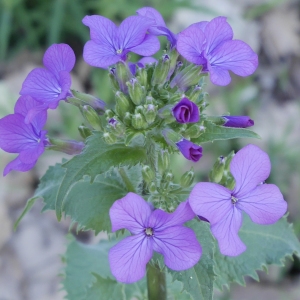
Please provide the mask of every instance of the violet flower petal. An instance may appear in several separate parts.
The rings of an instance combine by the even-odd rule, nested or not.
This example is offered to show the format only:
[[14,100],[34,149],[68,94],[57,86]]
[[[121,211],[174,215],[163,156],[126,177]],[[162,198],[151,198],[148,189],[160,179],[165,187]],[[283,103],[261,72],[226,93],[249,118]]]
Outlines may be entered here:
[[34,148],[30,148],[24,151],[20,152],[19,157],[20,161],[27,164],[31,164],[37,161],[39,157],[40,156],[41,156],[44,151],[44,147],[43,142],[38,142]]
[[169,227],[175,226],[182,225],[186,222],[193,219],[195,217],[195,213],[192,210],[188,202],[186,201],[181,203],[180,203],[176,210],[172,213],[168,213],[159,209],[156,209],[156,210],[152,212],[151,216],[149,217],[148,226],[152,228],[155,228],[156,232],[158,230],[163,230]]
[[100,45],[106,49],[108,49],[112,51],[114,51],[117,46],[117,32],[118,28],[117,27],[112,21],[105,17],[96,15],[91,15],[93,16],[85,16],[82,21],[84,25],[88,26],[90,29],[90,34],[91,40]]
[[[120,24],[120,25],[118,29],[118,36],[119,46],[121,50],[128,49],[130,49],[141,44],[145,38],[146,33],[148,29],[154,22],[150,19],[138,16],[131,16],[127,18]],[[150,54],[151,55],[155,53]]]
[[206,38],[206,46],[205,44],[207,56],[210,53],[223,42],[228,40],[232,40],[233,36],[233,32],[231,26],[227,23],[226,18],[227,17],[221,17],[221,16],[215,18],[206,24],[204,31]]
[[117,55],[113,48],[110,47],[106,45],[102,45],[98,44],[92,40],[90,40],[84,45],[83,56],[84,60],[90,65],[96,67],[105,68],[105,69],[121,60],[121,56]]
[[224,86],[228,85],[231,81],[231,77],[228,70],[221,67],[210,67],[209,62],[208,65],[208,69],[210,73],[210,79],[212,83],[220,86]]
[[187,98],[184,98],[176,104],[172,109],[174,117],[175,117],[177,122],[182,123],[191,123],[198,122],[200,118],[198,106]]
[[196,264],[199,260],[202,253],[202,249],[199,243],[193,230],[182,226],[173,226],[160,231],[154,231],[153,248],[154,250],[160,253],[164,256],[164,262],[170,269],[178,271],[185,270],[190,268]]
[[[59,81],[49,70],[41,68],[36,68],[30,72],[23,83],[22,88],[19,95],[30,95],[38,101],[43,102],[47,102],[49,103],[53,101],[57,101],[63,99],[67,92],[66,89],[71,86],[71,79],[69,73],[65,71],[60,72],[60,77]],[[63,87],[61,86],[60,81],[63,83]],[[61,79],[61,74],[63,74],[63,78]]]
[[9,153],[19,153],[23,151],[31,148],[35,148],[38,140],[40,137],[34,130],[31,124],[24,124],[24,116],[17,114],[10,114],[1,119],[0,120],[0,148]]
[[142,64],[144,68],[147,64],[156,64],[157,62],[158,61],[154,58],[150,56],[148,57],[144,57],[139,60],[137,64],[140,65],[138,64]]
[[46,51],[43,58],[43,63],[46,68],[50,71],[58,78],[59,78],[59,72],[61,71],[65,71],[70,72],[73,68],[75,64],[75,60],[76,60],[74,52],[70,46],[66,44],[52,44]]
[[150,35],[146,35],[144,39],[139,45],[129,48],[128,48],[130,51],[143,56],[150,56],[156,53],[160,48],[160,44],[158,39],[157,38],[157,37]]
[[255,187],[269,177],[271,166],[270,160],[268,155],[258,147],[254,145],[249,144],[236,153],[232,160],[230,164],[230,170],[236,182],[235,187],[233,191],[235,195],[238,199],[243,197],[253,190]]
[[128,237],[118,243],[110,249],[109,254],[109,260],[111,271],[112,273],[119,282],[127,283],[132,283],[141,279],[145,276],[146,270],[146,265],[152,257],[153,251],[153,240],[146,237],[144,233],[142,233],[137,235]]
[[[15,105],[14,112],[23,115],[25,118],[25,123],[31,123],[35,128],[39,130],[45,126],[47,119],[47,110],[46,112],[47,107],[28,95],[25,96],[20,96]],[[27,118],[29,117],[28,121],[27,122]],[[33,111],[35,112],[33,116]]]
[[36,163],[36,161],[30,164],[27,164],[21,161],[18,155],[15,159],[8,163],[4,169],[3,174],[3,176],[6,176],[10,171],[14,170],[24,172],[28,171],[33,168]]
[[191,25],[189,26],[194,26],[202,30],[203,34],[205,31],[205,29],[209,22],[207,21],[200,21],[202,22],[198,22]]
[[246,212],[250,217],[253,222],[260,224],[267,225],[272,224],[276,222],[286,213],[287,209],[287,203],[284,199],[279,189],[276,185],[272,184],[263,184],[258,186],[253,190],[243,197],[238,199],[238,202],[236,203],[236,207]]
[[258,65],[258,57],[256,53],[251,49],[251,47],[242,41],[238,40],[234,40],[230,41],[224,41],[221,45],[217,47],[210,53],[208,57],[211,68],[210,72],[217,72],[218,68],[229,70],[238,75],[244,77],[252,74],[256,69]]
[[130,192],[124,197],[119,200],[115,201],[111,208],[109,212],[112,225],[112,230],[113,232],[117,230],[125,228],[131,232],[131,233],[136,234],[144,231],[144,229],[147,225],[147,221],[151,213],[151,209],[149,204],[140,196],[134,193]]
[[199,65],[203,63],[203,57],[201,57],[202,50],[204,41],[205,41],[205,36],[203,32],[194,24],[189,27],[178,34],[177,46],[176,46],[178,51],[184,58],[193,63]]
[[191,160],[194,162],[195,162],[199,161],[202,156],[202,147],[191,142],[185,139],[182,139],[182,140],[176,143],[176,145],[182,154],[186,159]]
[[228,214],[233,208],[233,204],[231,202],[231,191],[224,187],[215,183],[204,182],[200,182],[194,186],[189,196],[189,203],[191,207],[195,214],[205,218],[213,225],[223,220],[224,216]]
[[155,34],[159,35],[160,34],[159,30],[156,29],[156,26],[159,26],[166,27],[166,25],[162,16],[157,10],[151,7],[145,7],[141,8],[136,11],[139,16],[147,17],[148,18],[154,21],[156,23],[154,23],[155,25],[150,27],[148,31],[149,31],[149,33],[156,35]]
[[226,214],[223,214],[222,220],[215,224],[211,226],[211,231],[214,236],[217,240],[219,245],[220,251],[223,255],[233,256],[237,256],[246,250],[246,247],[239,237],[238,232],[242,224],[242,215],[240,211],[234,206],[233,206]]

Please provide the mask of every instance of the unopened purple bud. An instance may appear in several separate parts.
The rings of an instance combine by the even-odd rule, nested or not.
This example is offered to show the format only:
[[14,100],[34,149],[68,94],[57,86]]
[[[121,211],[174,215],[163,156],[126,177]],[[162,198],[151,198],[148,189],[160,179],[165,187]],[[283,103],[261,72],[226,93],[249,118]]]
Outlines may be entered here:
[[111,118],[108,122],[109,124],[110,125],[115,128],[118,122],[115,118]]
[[183,62],[182,61],[178,61],[176,65],[177,68],[181,68],[183,66]]
[[71,155],[76,155],[81,153],[85,145],[83,142],[80,142],[72,140],[64,140],[52,138],[49,139],[50,142],[48,146],[47,147],[48,149],[58,151]]
[[173,114],[176,119],[177,122],[182,123],[193,123],[198,122],[200,118],[199,114],[199,110],[196,104],[192,102],[187,98],[185,96],[178,104],[174,106],[172,110]]
[[245,128],[250,127],[254,125],[254,121],[248,116],[223,116],[223,118],[225,121],[226,122],[222,125],[226,127],[230,127]]
[[167,60],[170,60],[170,56],[168,54],[165,54],[162,56],[163,62],[169,61]]
[[199,161],[202,156],[202,147],[193,143],[192,142],[185,139],[182,139],[182,140],[176,143],[176,145],[185,158],[194,162],[195,162]]

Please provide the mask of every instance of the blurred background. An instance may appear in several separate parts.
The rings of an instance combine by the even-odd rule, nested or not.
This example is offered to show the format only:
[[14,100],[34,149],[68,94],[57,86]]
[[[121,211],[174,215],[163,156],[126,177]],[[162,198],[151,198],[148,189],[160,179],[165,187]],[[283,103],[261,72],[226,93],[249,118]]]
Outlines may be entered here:
[[[260,65],[254,75],[249,78],[239,78],[234,76],[231,84],[225,88],[213,86],[208,82],[207,89],[210,95],[209,114],[249,115],[256,123],[252,129],[262,136],[262,140],[242,139],[203,145],[205,155],[194,167],[197,173],[197,180],[207,180],[208,172],[219,155],[227,155],[232,149],[237,150],[249,143],[254,143],[269,153],[272,163],[272,172],[269,181],[279,186],[289,204],[289,221],[293,223],[296,233],[300,237],[300,93],[300,0],[185,0],[179,1],[139,0],[0,0],[0,118],[12,112],[24,79],[33,68],[42,66],[43,53],[48,46],[54,43],[67,43],[74,49],[77,59],[76,67],[72,73],[73,79],[72,87],[80,91],[92,93],[109,103],[114,101],[106,71],[88,66],[82,59],[83,44],[89,39],[89,30],[80,22],[85,15],[98,14],[109,18],[118,23],[141,7],[152,6],[161,12],[172,32],[179,32],[192,23],[211,19],[217,16],[226,16],[235,33],[235,38],[245,40],[259,55]],[[40,213],[43,203],[38,201],[28,215],[23,219],[16,232],[13,232],[13,224],[20,214],[28,198],[32,196],[40,178],[50,166],[69,156],[49,151],[42,156],[34,169],[26,173],[12,172],[4,178],[0,178],[0,300],[61,300],[66,294],[61,290],[59,274],[62,270],[61,256],[65,250],[67,242],[65,238],[69,227],[69,219],[58,223],[53,212]],[[300,261],[295,257],[294,261],[288,260],[285,267],[271,266],[268,274],[260,272],[260,284],[247,277],[247,287],[232,285],[231,291],[216,291],[215,300],[226,300],[271,299],[300,300]],[[47,126],[50,135],[65,138],[80,139],[77,128],[82,121],[81,116],[74,107],[61,103],[57,111],[50,111]],[[0,170],[15,157],[0,150]],[[189,169],[192,165],[178,156],[174,164],[174,169]],[[77,237],[82,241],[90,241],[92,233],[80,232]]]

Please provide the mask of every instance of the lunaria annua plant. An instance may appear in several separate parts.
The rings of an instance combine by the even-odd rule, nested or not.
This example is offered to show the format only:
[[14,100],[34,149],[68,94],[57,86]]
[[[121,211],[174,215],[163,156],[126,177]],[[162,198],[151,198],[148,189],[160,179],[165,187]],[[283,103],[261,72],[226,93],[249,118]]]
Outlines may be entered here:
[[[256,271],[267,264],[281,264],[284,258],[300,251],[299,243],[286,219],[287,204],[277,186],[265,183],[270,173],[271,165],[267,153],[251,143],[239,151],[217,159],[209,175],[210,182],[194,183],[194,168],[182,174],[178,182],[174,178],[170,154],[178,154],[194,163],[206,158],[203,143],[236,138],[257,138],[257,134],[247,129],[255,123],[249,116],[210,116],[204,111],[209,104],[204,88],[206,77],[215,85],[227,86],[231,80],[230,71],[244,77],[254,73],[258,65],[258,55],[244,42],[233,38],[233,31],[224,16],[193,24],[177,35],[169,30],[159,12],[149,6],[137,10],[137,15],[128,17],[118,26],[103,16],[85,16],[82,22],[90,29],[90,40],[84,45],[83,58],[89,65],[107,70],[115,97],[114,107],[107,109],[105,101],[72,89],[70,73],[75,63],[74,51],[67,44],[55,44],[48,48],[43,57],[44,68],[37,68],[30,72],[24,82],[14,112],[0,120],[0,147],[6,152],[19,154],[4,168],[4,176],[13,170],[25,172],[32,169],[45,150],[61,151],[74,156],[49,168],[42,178],[34,196],[30,199],[16,225],[37,199],[42,198],[45,204],[43,211],[54,209],[59,222],[64,214],[77,224],[77,230],[92,230],[96,233],[107,232],[109,238],[94,245],[83,245],[71,237],[64,259],[65,265],[63,284],[69,299],[168,299],[212,299],[214,287],[221,289],[232,281],[243,283],[243,276],[248,275],[257,278]],[[62,140],[51,138],[43,128],[46,122],[48,109],[56,109],[61,101],[77,106],[86,122],[78,128],[84,141]],[[166,36],[169,46],[156,58],[150,57],[160,51],[160,43],[157,36]],[[143,56],[136,62],[130,61],[130,52]]]

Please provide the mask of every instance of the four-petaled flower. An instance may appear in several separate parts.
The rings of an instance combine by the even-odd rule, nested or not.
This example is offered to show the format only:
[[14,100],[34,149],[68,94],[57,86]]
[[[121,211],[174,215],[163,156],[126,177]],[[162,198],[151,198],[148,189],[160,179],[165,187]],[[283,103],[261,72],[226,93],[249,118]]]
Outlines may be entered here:
[[75,54],[69,45],[65,44],[54,44],[46,50],[43,59],[44,68],[36,68],[30,72],[23,83],[20,95],[28,95],[34,98],[37,102],[36,106],[30,109],[26,118],[26,123],[31,122],[35,115],[41,111],[49,108],[54,110],[58,105],[60,100],[64,100],[70,94],[71,80],[70,72],[73,68],[75,63]]
[[175,105],[172,109],[173,114],[176,119],[177,122],[182,123],[191,123],[198,122],[200,118],[199,113],[199,109],[197,105],[193,102],[188,99],[188,98],[185,97]]
[[110,210],[110,216],[112,224],[112,232],[125,228],[130,231],[133,235],[126,238],[110,249],[109,254],[109,262],[112,273],[118,281],[125,283],[132,283],[139,280],[144,277],[146,270],[146,265],[152,257],[153,250],[163,255],[165,264],[171,269],[178,271],[189,269],[197,263],[202,253],[202,249],[192,229],[183,226],[184,223],[194,218],[195,215],[187,202],[182,202],[174,212],[170,214],[159,209],[152,211],[150,204],[145,201],[141,196],[133,193],[128,193],[125,197],[115,202]]
[[248,214],[253,222],[265,225],[272,224],[279,220],[285,213],[287,209],[287,205],[280,191],[276,185],[263,183],[269,176],[271,167],[268,155],[258,147],[250,144],[239,151],[233,158],[230,164],[230,170],[236,182],[233,191],[227,188],[215,183],[202,182],[195,185],[189,197],[189,202],[194,213],[210,221],[212,233],[218,241],[221,253],[230,256],[237,256],[247,249],[239,237],[238,232],[242,224],[242,211]]
[[233,32],[231,27],[227,22],[225,17],[217,17],[209,22],[201,22],[193,24],[179,34],[177,42],[177,49],[180,54],[189,61],[195,64],[203,66],[203,71],[208,71],[210,74],[210,78],[213,84],[224,86],[229,84],[231,80],[229,72],[230,71],[240,76],[247,76],[252,74],[256,69],[258,65],[258,56],[251,48],[251,47],[242,41],[238,40],[233,40]]
[[24,172],[33,168],[39,157],[44,151],[45,146],[48,144],[46,136],[47,131],[42,130],[47,120],[47,112],[44,110],[35,116],[30,124],[26,124],[24,121],[27,114],[31,109],[38,105],[38,101],[29,96],[21,96],[18,100],[15,106],[14,113],[6,116],[0,120],[0,148],[9,153],[19,153],[19,155],[4,168],[4,176],[8,174],[12,170],[16,170]]
[[92,66],[103,68],[106,68],[120,61],[125,61],[127,58],[127,53],[132,52],[144,56],[151,56],[159,50],[160,46],[159,40],[155,36],[147,34],[146,33],[150,26],[154,24],[154,20],[139,16],[132,16],[127,18],[117,27],[113,22],[106,18],[101,16],[94,15],[92,16],[85,16],[82,21],[84,25],[88,26],[90,29],[91,40],[85,43],[83,55],[85,61]]

